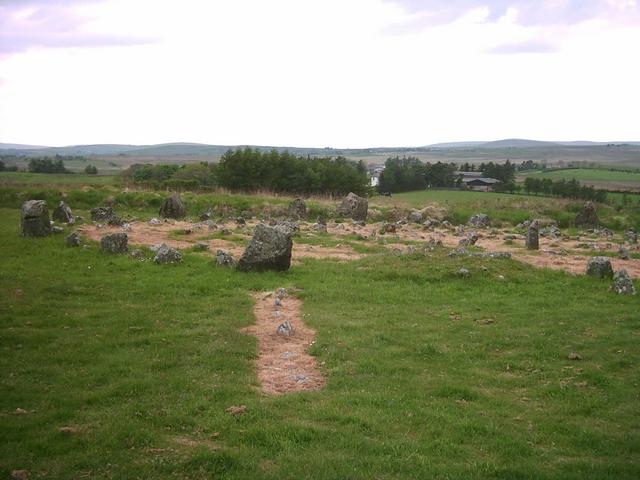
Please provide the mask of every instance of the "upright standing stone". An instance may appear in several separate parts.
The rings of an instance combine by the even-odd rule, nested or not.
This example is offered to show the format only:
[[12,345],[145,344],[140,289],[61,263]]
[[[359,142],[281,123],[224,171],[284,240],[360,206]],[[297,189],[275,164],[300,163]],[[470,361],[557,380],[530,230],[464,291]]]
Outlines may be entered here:
[[72,224],[75,222],[75,217],[74,217],[70,208],[64,201],[60,201],[59,205],[53,210],[52,216],[53,220],[63,223]]
[[305,202],[301,198],[297,198],[289,205],[288,212],[288,216],[296,220],[303,219],[307,217],[307,208]]
[[631,278],[628,274],[625,269],[621,269],[614,273],[613,282],[611,286],[611,290],[620,295],[635,295],[636,293],[635,287]]
[[50,235],[52,232],[48,209],[46,201],[42,200],[29,200],[24,202],[21,209],[21,235],[25,237],[42,237]]
[[537,221],[534,221],[529,224],[526,236],[525,245],[527,249],[532,250],[539,250],[539,225]]
[[170,197],[165,200],[160,208],[159,213],[160,217],[167,218],[180,219],[186,216],[186,209],[178,193],[175,193]]
[[291,259],[291,255],[293,243],[290,235],[283,229],[262,224],[258,224],[255,229],[253,237],[242,256],[238,262],[237,269],[241,271],[256,271],[269,270],[284,271],[290,269]]
[[575,221],[576,226],[581,227],[595,227],[599,225],[599,220],[596,211],[595,205],[590,201],[585,203],[581,210],[577,215]]
[[600,278],[613,277],[613,270],[612,265],[608,257],[601,256],[592,257],[588,262],[587,267],[587,275],[594,276]]
[[337,209],[338,214],[344,217],[351,218],[355,220],[366,221],[368,210],[368,200],[353,193],[349,193],[343,200],[341,204]]

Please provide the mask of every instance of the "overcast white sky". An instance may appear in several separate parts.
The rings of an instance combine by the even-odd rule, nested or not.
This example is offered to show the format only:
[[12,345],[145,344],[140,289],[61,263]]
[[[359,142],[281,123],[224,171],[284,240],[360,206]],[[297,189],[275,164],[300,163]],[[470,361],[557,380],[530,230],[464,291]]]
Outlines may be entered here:
[[143,144],[182,141],[221,144],[246,144],[331,147],[416,146],[448,141],[529,138],[545,140],[640,140],[640,6],[633,0],[169,0],[0,0],[0,142],[52,145],[99,143]]

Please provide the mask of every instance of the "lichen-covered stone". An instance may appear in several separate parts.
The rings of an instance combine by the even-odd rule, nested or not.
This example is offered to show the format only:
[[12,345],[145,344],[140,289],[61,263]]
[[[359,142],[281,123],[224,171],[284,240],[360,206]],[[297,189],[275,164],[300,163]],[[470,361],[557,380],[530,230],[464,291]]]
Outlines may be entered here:
[[636,293],[635,287],[631,278],[625,269],[621,269],[614,273],[613,282],[611,286],[611,290],[620,295],[635,295]]
[[156,249],[154,258],[154,262],[158,264],[175,263],[180,263],[182,260],[182,256],[180,252],[176,249],[165,244],[162,244]]
[[21,235],[25,237],[42,237],[50,235],[52,231],[46,200],[29,200],[23,203],[21,210],[20,225],[21,223]]
[[254,234],[250,242],[238,263],[237,269],[241,271],[256,271],[269,270],[284,271],[290,269],[291,259],[291,255],[293,243],[290,235],[283,229],[272,227],[262,224],[258,224],[255,229]]
[[343,200],[337,210],[338,215],[356,220],[366,221],[368,210],[368,200],[353,193],[349,193]]
[[596,210],[595,205],[591,202],[586,202],[580,211],[575,218],[575,222],[576,226],[581,227],[589,226],[594,227],[599,225],[599,221]]
[[613,277],[613,270],[612,265],[608,257],[597,256],[592,258],[588,261],[586,275],[594,276],[600,278]]
[[530,250],[539,250],[539,227],[538,222],[534,221],[529,224],[526,235],[525,242],[525,247]]
[[164,218],[180,219],[186,216],[186,209],[178,193],[175,193],[170,197],[166,199],[161,206],[159,211],[159,215]]
[[64,201],[60,201],[59,205],[53,210],[52,216],[53,220],[63,223],[72,224],[75,222],[75,217],[74,217],[70,208]]
[[106,253],[126,253],[128,250],[128,235],[125,233],[114,233],[107,235],[103,236],[100,243],[102,251]]

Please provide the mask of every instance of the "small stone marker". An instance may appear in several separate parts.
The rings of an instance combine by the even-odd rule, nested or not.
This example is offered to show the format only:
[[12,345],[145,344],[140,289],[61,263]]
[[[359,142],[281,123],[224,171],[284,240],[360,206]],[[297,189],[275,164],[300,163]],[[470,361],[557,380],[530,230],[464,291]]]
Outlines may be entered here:
[[70,208],[64,201],[60,201],[59,205],[53,210],[52,216],[53,220],[63,223],[72,224],[75,222],[75,217],[74,217]]
[[368,210],[368,200],[355,194],[350,192],[344,199],[336,211],[341,216],[358,220],[366,221]]
[[635,295],[636,293],[635,287],[633,282],[631,278],[625,269],[620,269],[615,273],[613,278],[613,282],[611,286],[611,290],[620,295]]
[[126,253],[128,250],[128,235],[125,233],[114,233],[102,237],[100,243],[102,251],[106,253]]
[[525,247],[530,250],[539,250],[539,225],[537,221],[533,221],[528,225],[527,232],[525,242]]
[[612,265],[609,258],[601,256],[592,257],[588,262],[586,274],[600,278],[613,277],[613,270]]
[[81,244],[81,239],[78,233],[74,232],[67,236],[65,240],[67,245],[71,247],[79,247]]
[[165,200],[161,206],[159,212],[160,217],[176,219],[180,219],[186,216],[186,209],[178,193],[175,193],[170,197]]
[[154,257],[154,262],[158,264],[175,263],[180,263],[182,260],[182,256],[180,252],[176,249],[172,247],[167,246],[166,244],[162,244],[157,248],[156,253]]

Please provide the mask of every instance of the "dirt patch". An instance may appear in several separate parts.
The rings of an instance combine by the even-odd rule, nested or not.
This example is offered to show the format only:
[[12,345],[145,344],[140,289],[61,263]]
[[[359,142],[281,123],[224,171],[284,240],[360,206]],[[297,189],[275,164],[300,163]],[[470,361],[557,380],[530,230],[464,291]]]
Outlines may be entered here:
[[[302,301],[288,295],[282,299],[279,308],[275,304],[276,295],[272,293],[260,293],[255,295],[256,302],[254,308],[254,314],[256,318],[256,325],[243,329],[243,332],[257,336],[259,353],[257,361],[258,376],[264,393],[273,395],[303,391],[311,391],[321,389],[325,383],[324,378],[318,369],[316,359],[305,351],[312,344],[315,336],[315,331],[304,324],[302,317]],[[277,327],[287,319],[294,329],[289,337],[277,333]],[[276,310],[281,314],[276,318]]]

